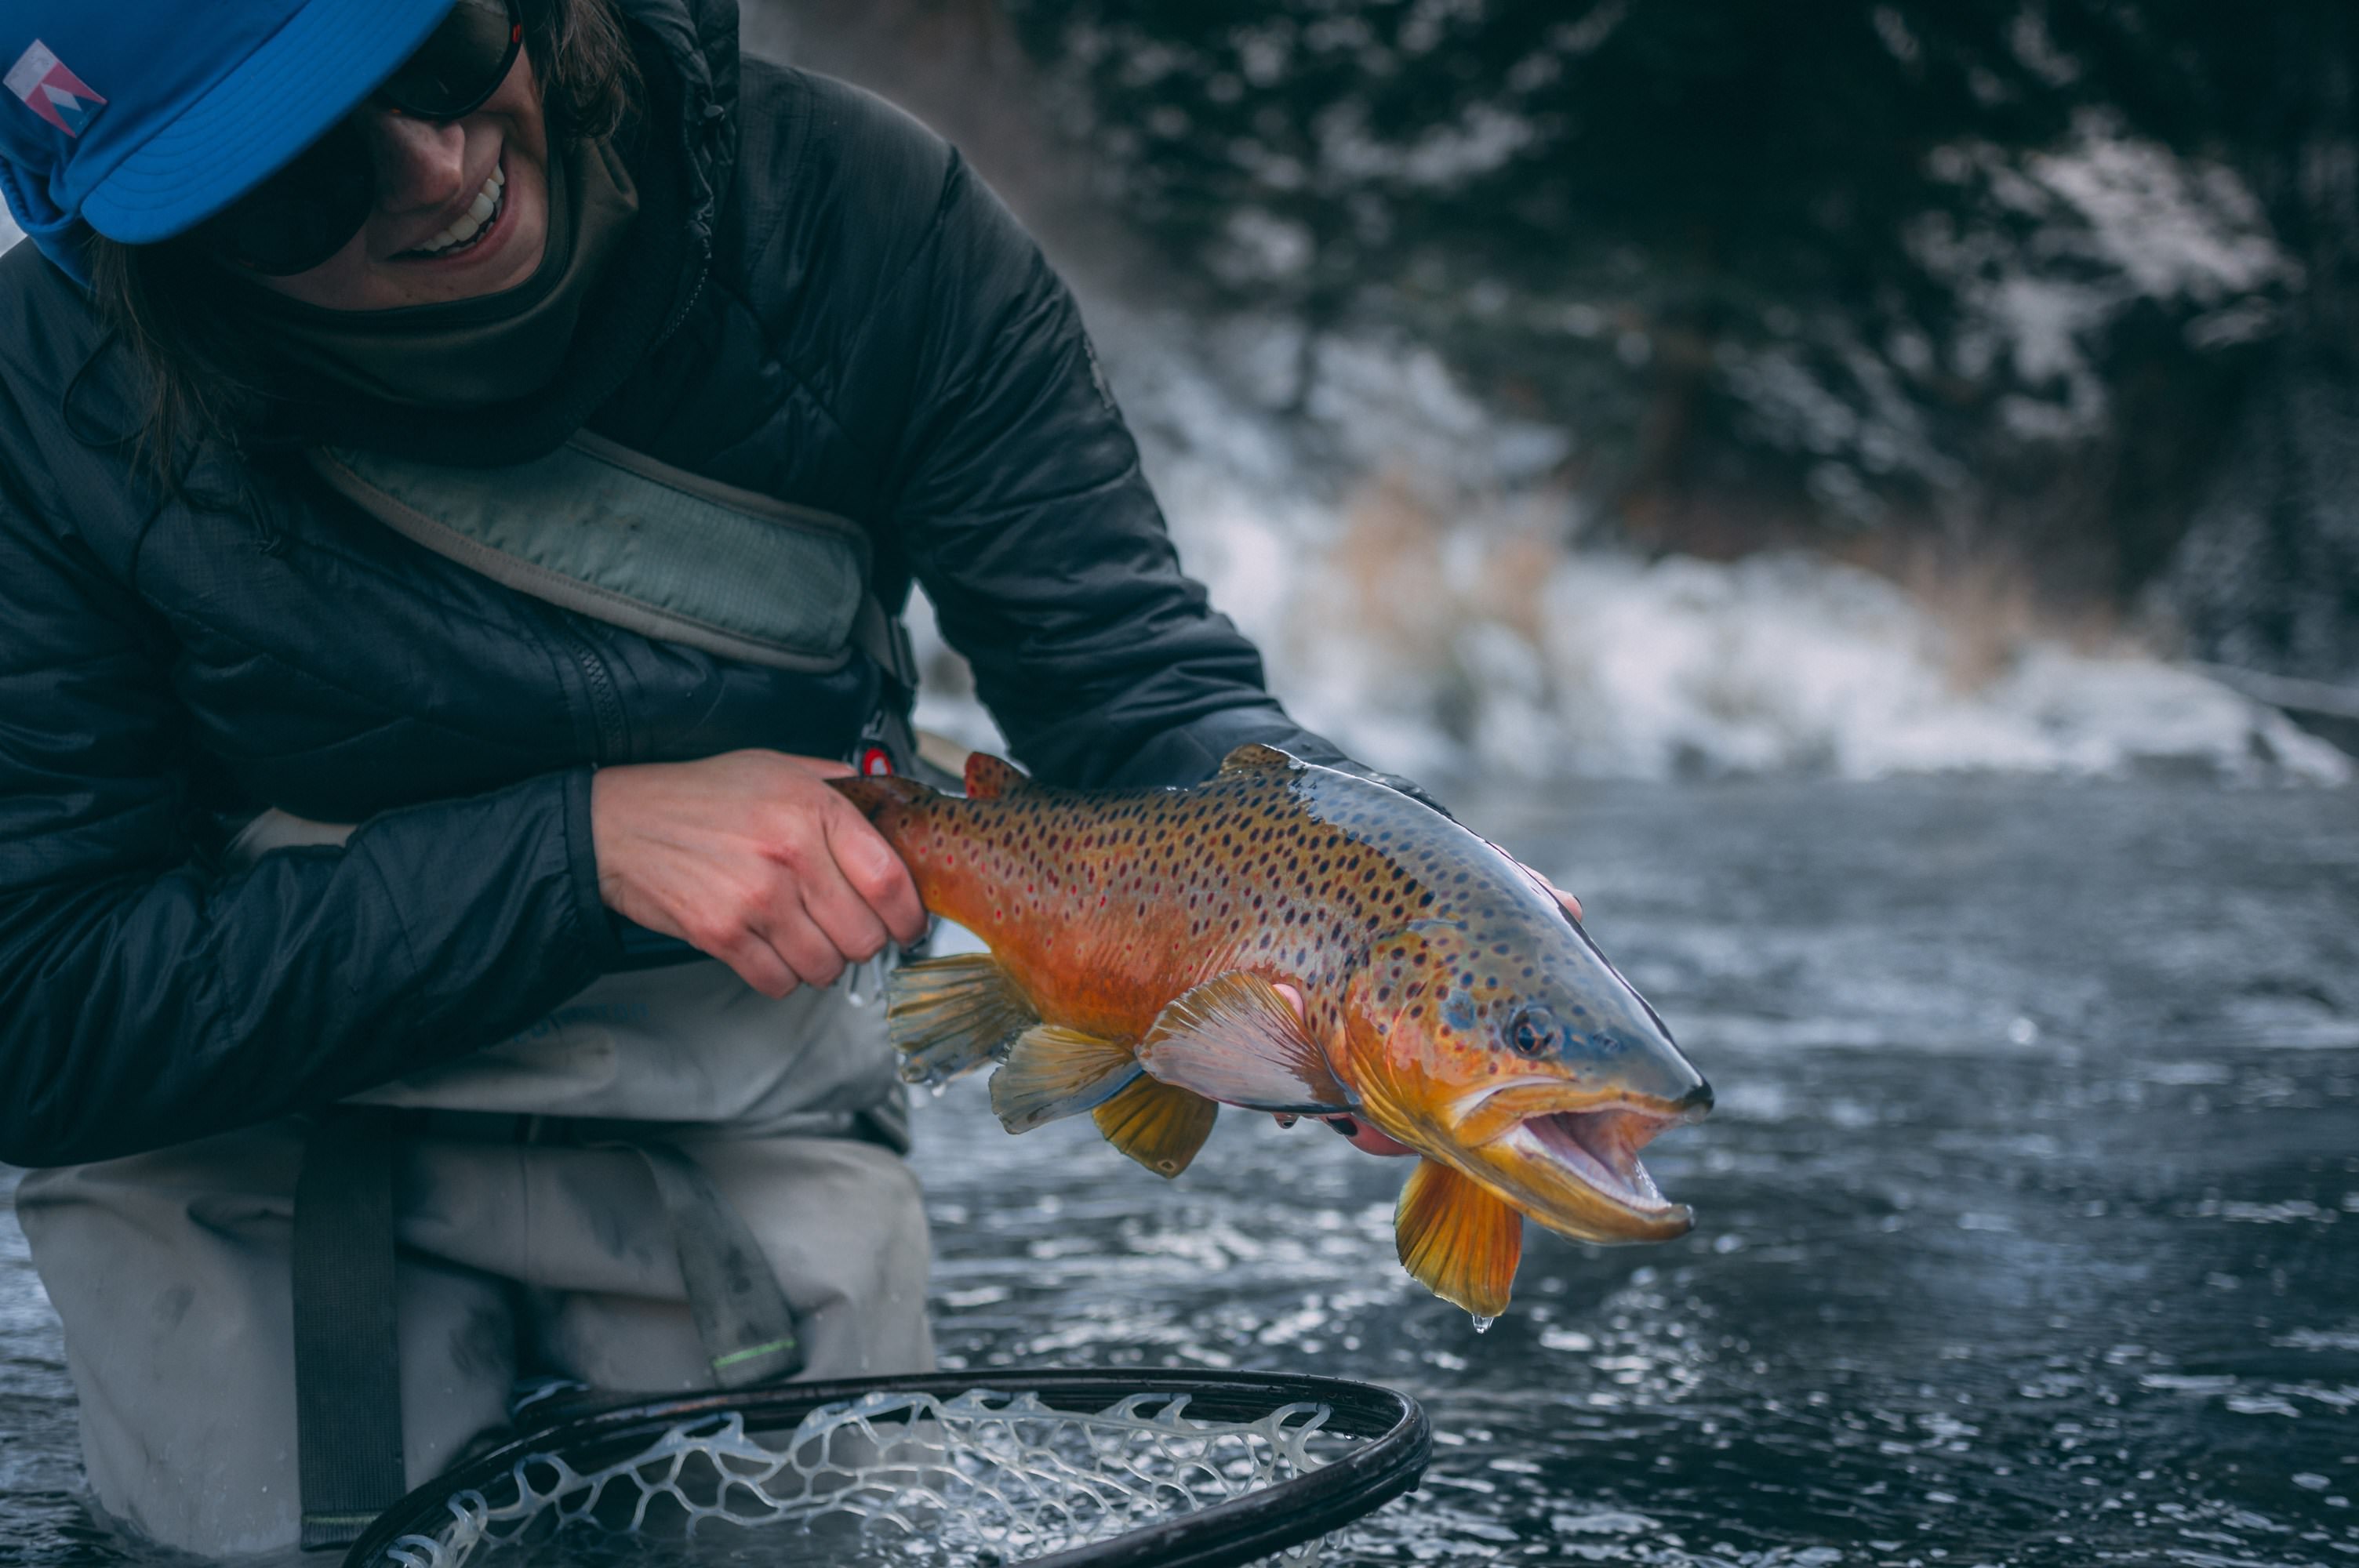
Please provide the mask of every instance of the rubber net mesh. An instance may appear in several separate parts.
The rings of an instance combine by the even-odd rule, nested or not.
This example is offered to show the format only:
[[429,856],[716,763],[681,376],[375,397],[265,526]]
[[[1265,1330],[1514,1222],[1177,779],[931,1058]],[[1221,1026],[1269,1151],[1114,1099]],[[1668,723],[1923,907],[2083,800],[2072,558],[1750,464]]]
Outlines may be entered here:
[[[929,1568],[991,1568],[1089,1545],[1304,1475],[1328,1462],[1351,1440],[1321,1431],[1330,1412],[1324,1405],[1290,1403],[1248,1423],[1190,1420],[1185,1395],[1135,1394],[1093,1414],[1053,1411],[1033,1395],[976,1390],[943,1401],[921,1393],[881,1393],[815,1411],[788,1435],[748,1433],[741,1411],[710,1415],[675,1424],[625,1456],[583,1469],[560,1453],[532,1453],[491,1487],[455,1492],[435,1529],[401,1536],[378,1561],[389,1568],[459,1568],[487,1547],[603,1536],[614,1546],[708,1534],[716,1527],[798,1526],[826,1540],[801,1543],[795,1562],[928,1563]],[[1271,1560],[1298,1565],[1317,1561],[1316,1541]]]

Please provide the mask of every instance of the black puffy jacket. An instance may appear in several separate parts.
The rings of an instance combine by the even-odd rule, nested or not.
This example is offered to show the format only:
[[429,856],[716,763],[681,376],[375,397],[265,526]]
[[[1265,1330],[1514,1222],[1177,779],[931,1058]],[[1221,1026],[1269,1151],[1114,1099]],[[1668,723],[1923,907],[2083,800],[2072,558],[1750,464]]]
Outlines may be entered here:
[[[134,406],[126,366],[71,282],[25,244],[0,259],[0,1160],[46,1164],[101,1158],[190,1139],[323,1103],[511,1034],[621,960],[619,931],[600,903],[588,808],[595,764],[695,758],[749,745],[838,755],[875,701],[878,674],[864,662],[828,678],[755,669],[632,635],[503,589],[376,525],[267,448],[205,448],[180,494],[165,499],[136,478],[119,432]],[[1342,762],[1267,697],[1255,651],[1182,573],[1068,294],[1025,234],[950,148],[897,111],[838,83],[736,57],[734,7],[724,0],[627,0],[662,115],[648,141],[669,172],[642,222],[664,226],[610,310],[650,322],[604,384],[580,365],[538,408],[457,423],[375,421],[380,444],[461,462],[532,456],[582,421],[682,468],[861,520],[875,538],[887,602],[919,579],[1019,758],[1045,778],[1076,784],[1191,782],[1246,739]],[[362,826],[345,848],[284,850],[227,875],[209,857],[221,823],[267,806]]]

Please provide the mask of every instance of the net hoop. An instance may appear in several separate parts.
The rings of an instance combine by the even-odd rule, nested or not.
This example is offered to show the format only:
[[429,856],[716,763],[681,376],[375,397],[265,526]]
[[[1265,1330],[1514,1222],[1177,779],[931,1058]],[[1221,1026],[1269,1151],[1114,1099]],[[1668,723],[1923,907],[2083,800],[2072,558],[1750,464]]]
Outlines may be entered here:
[[1294,1375],[1132,1368],[940,1373],[911,1377],[805,1382],[620,1404],[577,1413],[529,1432],[425,1484],[382,1514],[349,1549],[342,1568],[383,1568],[400,1539],[446,1519],[453,1493],[493,1486],[527,1454],[615,1445],[658,1433],[685,1420],[740,1413],[749,1427],[785,1432],[821,1407],[879,1394],[923,1394],[948,1401],[980,1387],[1036,1397],[1052,1411],[1091,1414],[1132,1395],[1185,1396],[1190,1417],[1227,1422],[1255,1422],[1287,1405],[1308,1402],[1328,1407],[1325,1430],[1358,1440],[1332,1462],[1249,1493],[1077,1548],[1026,1560],[1023,1568],[1232,1568],[1316,1540],[1415,1487],[1430,1456],[1430,1424],[1417,1401],[1391,1389],[1340,1379]]

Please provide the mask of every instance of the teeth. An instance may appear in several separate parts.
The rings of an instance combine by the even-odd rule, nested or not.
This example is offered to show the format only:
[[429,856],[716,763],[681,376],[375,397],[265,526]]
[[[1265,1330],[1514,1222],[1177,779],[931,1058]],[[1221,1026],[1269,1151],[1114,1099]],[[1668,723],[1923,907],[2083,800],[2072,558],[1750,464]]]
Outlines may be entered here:
[[504,193],[505,175],[496,163],[490,176],[471,204],[467,211],[447,227],[416,248],[419,254],[436,254],[469,241],[491,222],[499,211]]

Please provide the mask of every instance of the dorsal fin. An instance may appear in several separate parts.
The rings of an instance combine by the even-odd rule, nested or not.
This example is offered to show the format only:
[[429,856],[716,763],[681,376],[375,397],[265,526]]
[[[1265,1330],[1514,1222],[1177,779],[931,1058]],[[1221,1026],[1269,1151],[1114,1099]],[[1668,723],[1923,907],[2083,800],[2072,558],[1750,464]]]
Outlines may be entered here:
[[1264,769],[1295,770],[1305,766],[1299,760],[1278,749],[1259,742],[1247,742],[1234,749],[1224,757],[1219,772],[1224,774]]
[[968,799],[990,800],[1008,792],[1028,787],[1030,782],[1027,776],[1006,761],[978,751],[969,753],[964,765],[964,790]]

